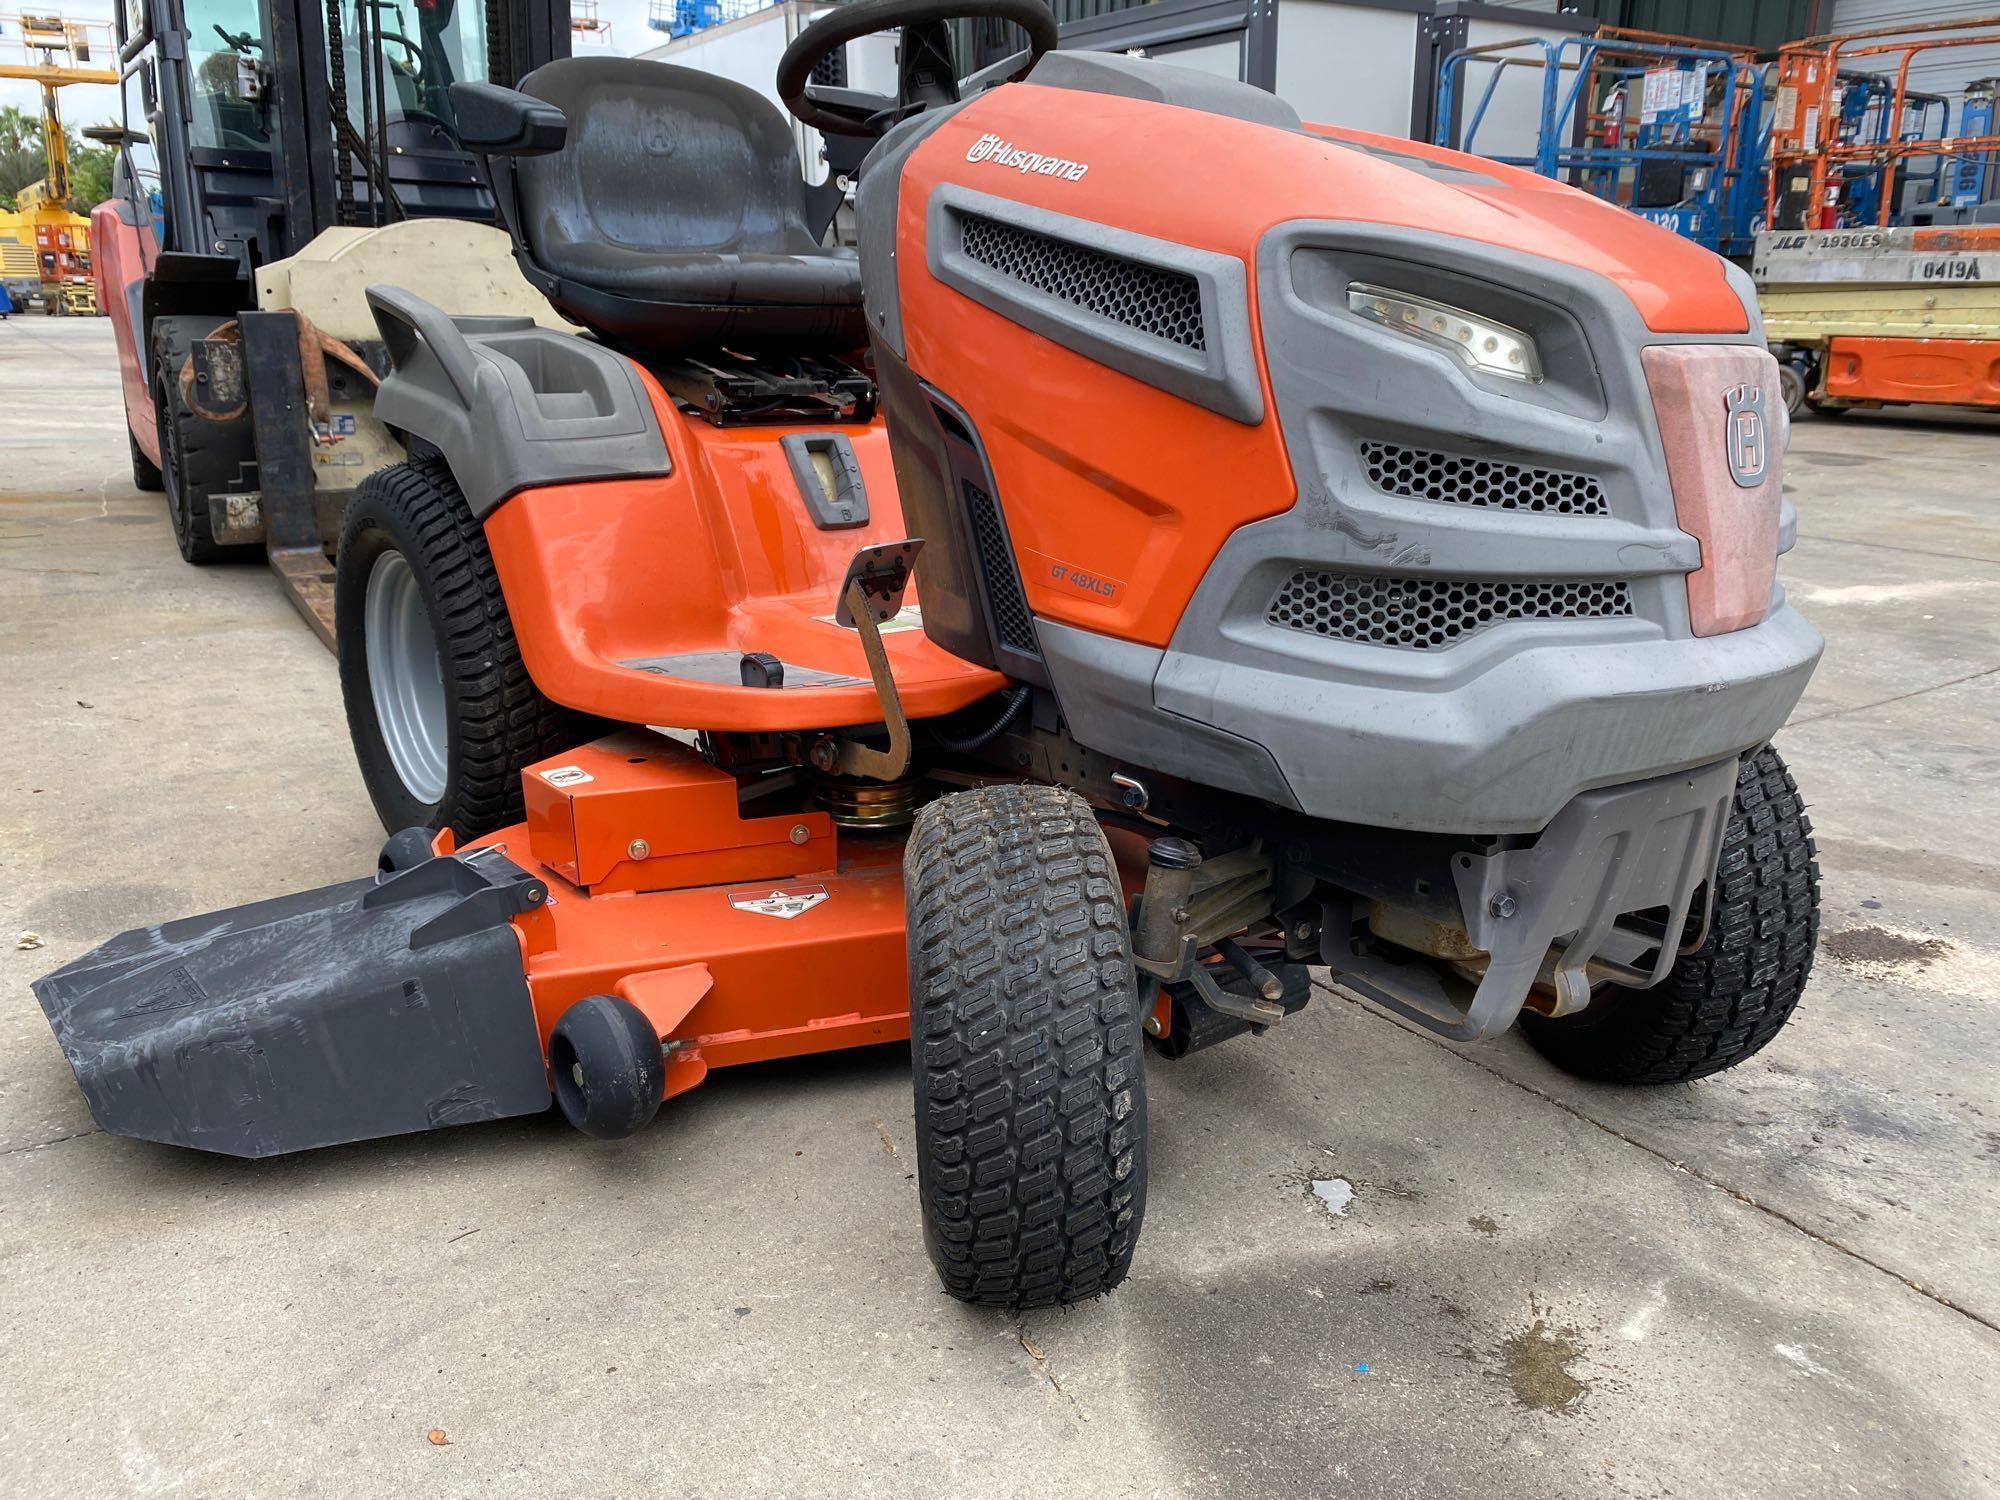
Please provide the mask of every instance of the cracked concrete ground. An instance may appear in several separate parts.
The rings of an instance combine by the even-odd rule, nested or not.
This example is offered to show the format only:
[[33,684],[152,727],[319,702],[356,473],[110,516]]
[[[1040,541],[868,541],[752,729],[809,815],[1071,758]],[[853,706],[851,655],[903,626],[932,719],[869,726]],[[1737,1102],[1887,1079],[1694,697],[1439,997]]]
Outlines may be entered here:
[[368,867],[380,838],[347,751],[333,664],[258,567],[190,570],[175,555],[157,497],[130,488],[108,325],[15,318],[0,333],[0,1342],[0,1474],[7,1494],[1093,1494],[1978,1496],[2000,1494],[1993,1408],[2000,1389],[2000,1010],[2000,433],[1979,419],[1865,415],[1798,426],[1789,469],[1802,535],[1783,577],[1830,641],[1826,662],[1781,742],[1813,807],[1825,876],[1825,952],[1795,1023],[1747,1066],[1691,1087],[1623,1093],[1560,1076],[1517,1041],[1451,1049],[1332,992],[1275,1033],[1154,1069],[1150,1219],[1131,1281],[1109,1300],[1023,1319],[964,1309],[938,1293],[916,1230],[906,1055],[895,1048],[716,1076],[633,1141],[604,1148],[539,1118],[246,1165],[95,1134],[26,982],[121,928],[346,877]]

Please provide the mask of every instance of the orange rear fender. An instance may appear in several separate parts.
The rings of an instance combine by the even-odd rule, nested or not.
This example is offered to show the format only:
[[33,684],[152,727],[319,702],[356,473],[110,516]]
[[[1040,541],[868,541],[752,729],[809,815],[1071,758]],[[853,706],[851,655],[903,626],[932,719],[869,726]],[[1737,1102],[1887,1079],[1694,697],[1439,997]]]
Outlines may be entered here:
[[[644,376],[673,464],[668,476],[573,483],[524,491],[507,499],[486,520],[485,533],[528,670],[541,692],[569,707],[625,722],[748,732],[813,729],[873,721],[882,716],[857,634],[833,623],[836,595],[854,552],[871,543],[901,539],[903,522],[882,421],[816,429],[720,428],[684,417],[650,376]],[[850,440],[866,486],[871,516],[865,526],[821,531],[807,512],[779,440],[790,430],[836,430]],[[945,714],[997,691],[1006,679],[943,652],[915,628],[884,634],[905,713],[914,719]],[[783,691],[742,687],[732,662],[746,652],[768,652],[792,668]]]

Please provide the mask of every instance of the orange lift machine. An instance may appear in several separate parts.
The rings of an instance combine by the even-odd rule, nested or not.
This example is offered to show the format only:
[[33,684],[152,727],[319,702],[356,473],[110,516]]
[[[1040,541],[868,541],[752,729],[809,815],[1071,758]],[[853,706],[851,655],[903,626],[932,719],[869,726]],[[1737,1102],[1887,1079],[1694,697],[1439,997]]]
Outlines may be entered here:
[[[1779,56],[1764,233],[1759,234],[1753,268],[1768,335],[1783,367],[1788,404],[1824,410],[1915,403],[2000,408],[2000,190],[1992,166],[2000,157],[1990,92],[1975,88],[1936,129],[1925,124],[1909,79],[1914,59],[1934,50],[2000,45],[2000,13],[1964,21],[1884,28],[1813,38],[1785,47]],[[1932,185],[1929,193],[1910,189],[1919,179]]]

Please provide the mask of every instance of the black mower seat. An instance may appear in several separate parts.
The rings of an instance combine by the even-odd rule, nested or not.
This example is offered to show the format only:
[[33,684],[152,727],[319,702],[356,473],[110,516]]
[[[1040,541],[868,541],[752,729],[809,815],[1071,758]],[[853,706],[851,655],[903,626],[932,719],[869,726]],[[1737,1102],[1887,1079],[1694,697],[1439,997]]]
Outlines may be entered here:
[[608,57],[555,60],[526,76],[520,90],[561,109],[569,128],[561,151],[516,160],[517,239],[524,270],[560,311],[614,344],[638,352],[668,355],[729,347],[779,346],[788,351],[849,349],[865,341],[860,270],[853,251],[821,247],[808,225],[806,190],[791,130],[777,108],[747,87],[707,73],[640,59]]

